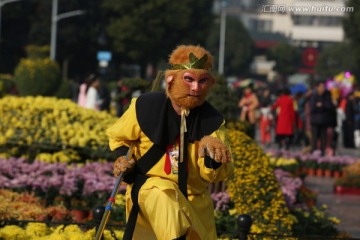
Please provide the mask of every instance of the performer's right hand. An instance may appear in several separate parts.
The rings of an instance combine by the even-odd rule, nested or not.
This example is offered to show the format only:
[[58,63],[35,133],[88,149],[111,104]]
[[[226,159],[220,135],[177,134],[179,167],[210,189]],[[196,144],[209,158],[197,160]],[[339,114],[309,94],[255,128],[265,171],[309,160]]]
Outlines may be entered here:
[[118,177],[122,171],[124,173],[126,172],[133,168],[135,163],[135,161],[132,157],[130,160],[126,160],[126,156],[119,156],[114,163],[113,168],[113,173],[115,177]]

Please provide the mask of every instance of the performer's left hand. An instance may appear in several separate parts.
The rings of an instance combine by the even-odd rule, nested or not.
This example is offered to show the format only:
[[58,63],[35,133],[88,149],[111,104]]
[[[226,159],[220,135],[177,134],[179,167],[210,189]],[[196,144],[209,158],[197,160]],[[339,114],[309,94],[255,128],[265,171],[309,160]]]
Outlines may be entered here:
[[222,163],[228,162],[231,160],[230,153],[228,148],[223,142],[216,138],[211,136],[206,136],[201,139],[199,146],[199,157],[203,157],[206,155],[211,156],[209,157],[213,159],[217,162]]

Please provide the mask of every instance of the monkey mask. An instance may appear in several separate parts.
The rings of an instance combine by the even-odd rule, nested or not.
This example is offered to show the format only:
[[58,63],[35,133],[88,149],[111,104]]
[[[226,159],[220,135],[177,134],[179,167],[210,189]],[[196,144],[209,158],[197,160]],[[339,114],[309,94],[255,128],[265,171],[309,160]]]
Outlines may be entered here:
[[184,45],[179,45],[172,53],[169,58],[169,61],[171,68],[165,71],[166,91],[167,96],[171,99],[172,103],[183,109],[192,109],[203,104],[210,89],[215,82],[215,78],[209,72],[213,64],[213,56],[206,50],[200,46]]

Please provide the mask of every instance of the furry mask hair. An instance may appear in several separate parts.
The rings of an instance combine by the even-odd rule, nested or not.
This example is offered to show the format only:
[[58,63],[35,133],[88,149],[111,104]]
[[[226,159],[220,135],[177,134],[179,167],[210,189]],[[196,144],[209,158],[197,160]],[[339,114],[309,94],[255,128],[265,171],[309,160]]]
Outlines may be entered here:
[[[211,87],[215,82],[215,78],[209,72],[213,65],[213,56],[206,50],[200,46],[186,45],[179,45],[172,53],[169,58],[169,64],[171,64],[171,68],[165,71],[166,89],[167,96],[177,105],[186,109],[191,109],[201,105],[204,101]],[[189,83],[185,80],[185,76],[190,76],[197,81],[203,79],[207,79],[205,84],[201,85],[201,89],[199,88],[198,94],[196,97],[192,96]]]

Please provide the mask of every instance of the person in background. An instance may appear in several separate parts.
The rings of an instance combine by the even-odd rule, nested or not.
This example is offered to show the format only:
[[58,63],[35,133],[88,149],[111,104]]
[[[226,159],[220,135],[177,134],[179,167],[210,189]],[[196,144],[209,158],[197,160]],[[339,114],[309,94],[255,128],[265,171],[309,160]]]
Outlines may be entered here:
[[316,85],[315,90],[312,95],[310,99],[311,124],[312,134],[312,152],[318,149],[321,151],[321,155],[324,156],[325,154],[326,141],[327,129],[330,124],[330,119],[332,112],[331,110],[335,107],[331,98],[330,92],[326,89],[324,81],[319,81]]
[[354,92],[355,96],[355,127],[354,136],[355,146],[356,148],[360,148],[360,91],[358,90]]
[[303,102],[305,97],[303,92],[296,92],[293,96],[294,100],[295,120],[295,124],[294,135],[293,144],[296,146],[302,146],[302,145],[304,141],[304,120],[302,117],[304,114],[304,107]]
[[354,91],[350,92],[346,98],[345,111],[345,118],[343,121],[342,127],[343,133],[343,146],[346,148],[355,148],[354,131],[355,133],[355,115],[356,105]]
[[83,83],[81,83],[79,87],[79,91],[78,95],[77,100],[78,105],[82,107],[86,107],[86,99],[87,83],[85,82]]
[[305,94],[304,93],[304,97],[301,102],[300,100],[300,105],[303,106],[303,112],[300,116],[303,120],[304,126],[303,124],[304,130],[304,141],[305,147],[303,151],[306,152],[310,152],[311,150],[311,143],[312,139],[311,130],[311,118],[310,103],[310,99],[312,95],[312,88],[308,88]]
[[253,91],[254,86],[253,82],[245,87],[244,92],[243,90],[243,95],[238,104],[238,106],[241,110],[240,116],[240,120],[243,121],[247,122],[250,124],[249,135],[250,137],[255,138],[255,133],[256,115],[256,111],[259,106],[259,102],[258,98],[254,92]]
[[91,74],[87,77],[86,81],[87,87],[86,96],[86,100],[85,107],[89,109],[98,110],[100,110],[101,101],[100,98],[98,91],[99,85],[100,87],[100,82],[99,77],[95,74]]
[[275,128],[276,137],[276,141],[279,145],[279,149],[285,148],[287,151],[290,147],[291,141],[294,133],[295,119],[294,101],[290,95],[290,91],[288,88],[284,88],[280,93],[280,95],[272,106],[272,110],[277,112],[276,129]]
[[260,106],[260,119],[259,123],[260,135],[260,143],[264,146],[268,146],[271,142],[271,129],[273,118],[273,116],[271,110],[271,104],[272,102],[269,89],[263,89],[263,90],[259,98]]
[[100,82],[98,90],[99,97],[101,102],[99,106],[99,110],[102,111],[110,112],[110,106],[111,98],[109,90],[105,82],[101,81]]
[[325,154],[328,156],[334,156],[336,151],[336,147],[337,143],[338,135],[336,130],[337,126],[337,104],[338,106],[337,99],[331,93],[330,91],[329,91],[333,105],[328,111],[328,126],[326,132],[326,143]]

